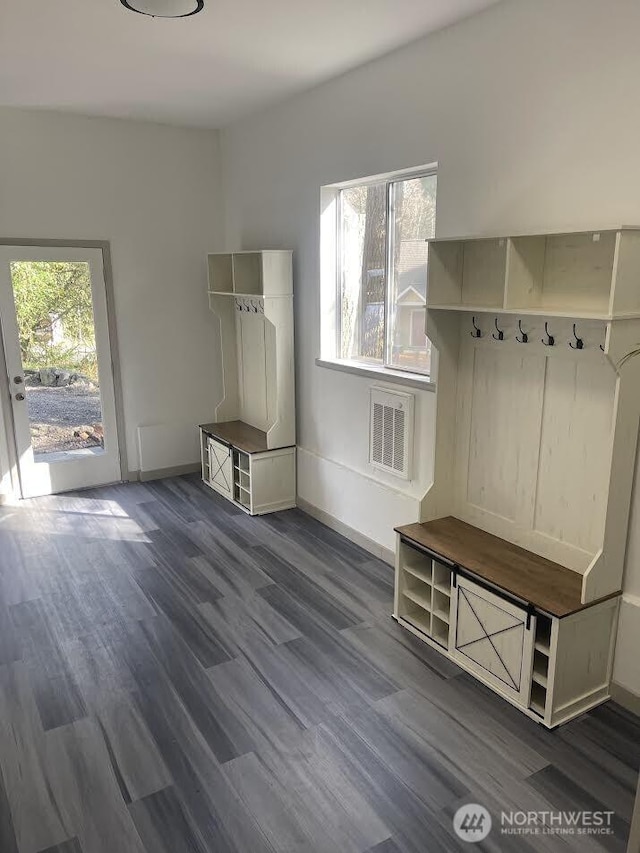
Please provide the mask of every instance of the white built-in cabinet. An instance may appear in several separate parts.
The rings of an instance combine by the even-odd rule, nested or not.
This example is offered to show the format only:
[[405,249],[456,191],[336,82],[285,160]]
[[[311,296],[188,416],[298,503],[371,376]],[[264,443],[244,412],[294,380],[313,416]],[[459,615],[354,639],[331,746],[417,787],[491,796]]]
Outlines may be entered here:
[[223,393],[216,407],[213,422],[200,425],[203,481],[212,488],[251,514],[260,514],[296,506],[295,413],[292,252],[279,250],[246,251],[208,255],[209,304],[220,325],[222,381]]
[[[608,698],[620,596],[611,596],[587,606],[580,605],[578,596],[566,596],[550,590],[549,573],[554,571],[549,565],[538,592],[534,583],[527,599],[513,591],[523,592],[519,584],[499,579],[499,571],[489,582],[482,567],[491,569],[495,567],[484,548],[470,545],[474,570],[424,546],[434,528],[427,523],[398,529],[394,615],[401,625],[463,668],[532,718],[551,728],[571,719]],[[459,520],[448,518],[435,521],[433,525],[447,524],[454,529]],[[498,539],[493,547],[501,548]],[[464,530],[459,540],[464,543]]]
[[[434,480],[421,505],[422,531],[398,533],[395,618],[530,715],[552,727],[607,699],[623,569],[640,408],[640,357],[633,355],[640,346],[640,229],[620,228],[587,232],[434,240],[429,243],[426,331],[433,344],[437,399]],[[560,596],[556,602],[538,597],[535,566],[514,552],[513,573],[497,574],[481,553],[461,567],[453,558],[448,613],[436,581],[452,550],[420,552],[419,548],[434,535],[431,526],[447,519],[468,525],[503,541],[506,567],[512,545],[542,560],[546,587]],[[459,544],[454,534],[447,543],[454,551]],[[518,574],[521,559],[527,575]]]

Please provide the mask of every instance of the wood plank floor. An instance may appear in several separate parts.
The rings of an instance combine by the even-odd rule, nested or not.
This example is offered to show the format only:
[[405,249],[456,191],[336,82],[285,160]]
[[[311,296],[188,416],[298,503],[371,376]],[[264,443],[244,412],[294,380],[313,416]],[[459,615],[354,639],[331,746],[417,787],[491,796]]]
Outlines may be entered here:
[[[493,814],[494,830],[476,849],[497,851],[624,851],[640,758],[640,721],[611,703],[550,734],[401,629],[391,619],[392,573],[389,567],[297,510],[251,519],[206,489],[194,476],[35,500],[0,510],[0,849],[5,853],[337,853],[428,853],[471,849],[452,832],[452,816],[462,803],[481,803]],[[614,810],[614,835],[599,837],[506,837],[496,828],[501,810]]]

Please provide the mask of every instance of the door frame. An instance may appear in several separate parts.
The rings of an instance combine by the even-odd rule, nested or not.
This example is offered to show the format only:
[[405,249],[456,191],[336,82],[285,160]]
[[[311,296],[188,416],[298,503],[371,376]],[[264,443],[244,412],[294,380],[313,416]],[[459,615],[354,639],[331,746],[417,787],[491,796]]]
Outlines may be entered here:
[[[96,249],[101,251],[102,256],[107,312],[107,320],[110,342],[111,367],[113,379],[119,454],[120,477],[123,482],[128,480],[128,468],[124,411],[113,282],[110,241],[100,240],[13,238],[0,237],[0,246],[84,249]],[[0,413],[3,423],[6,443],[5,447],[0,446],[0,469],[4,461],[8,462],[13,497],[22,497],[18,466],[12,408],[9,403],[11,392],[3,343],[0,338]],[[0,430],[0,445],[4,443]]]

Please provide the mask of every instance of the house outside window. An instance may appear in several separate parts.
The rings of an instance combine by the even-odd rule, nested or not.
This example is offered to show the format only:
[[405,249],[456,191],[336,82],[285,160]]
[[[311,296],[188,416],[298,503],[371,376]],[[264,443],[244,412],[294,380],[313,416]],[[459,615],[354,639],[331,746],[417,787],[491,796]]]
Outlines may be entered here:
[[424,333],[427,275],[428,240],[435,235],[437,177],[434,169],[417,174],[369,180],[339,188],[337,198],[337,254],[336,357],[340,360],[429,375],[431,358],[430,345]]

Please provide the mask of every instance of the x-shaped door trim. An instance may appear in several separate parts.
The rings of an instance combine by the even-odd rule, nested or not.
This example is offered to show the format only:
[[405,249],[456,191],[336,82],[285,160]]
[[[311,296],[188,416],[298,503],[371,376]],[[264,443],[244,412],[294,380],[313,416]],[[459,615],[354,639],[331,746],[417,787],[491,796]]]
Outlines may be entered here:
[[[501,655],[491,637],[519,628],[524,629],[525,625],[524,621],[517,622],[516,624],[489,634],[470,601],[465,589],[459,587],[459,595],[461,594],[481,629],[484,636],[460,646],[456,644],[456,649],[461,650],[482,640],[488,640],[499,661],[510,680],[514,690],[520,691],[520,684],[516,682],[513,676],[506,665]],[[507,684],[507,682],[495,673],[491,673],[497,678]],[[465,655],[472,660],[475,660],[469,655]]]
[[224,469],[224,467],[231,454],[229,449],[227,456],[225,456],[221,463],[216,450],[215,445],[210,445],[210,449],[212,450],[215,461],[218,467],[215,473],[210,473],[211,482],[215,482],[219,485],[223,486],[223,484],[215,479],[220,473],[224,481],[224,487],[230,492],[231,491],[231,487],[227,479]]

